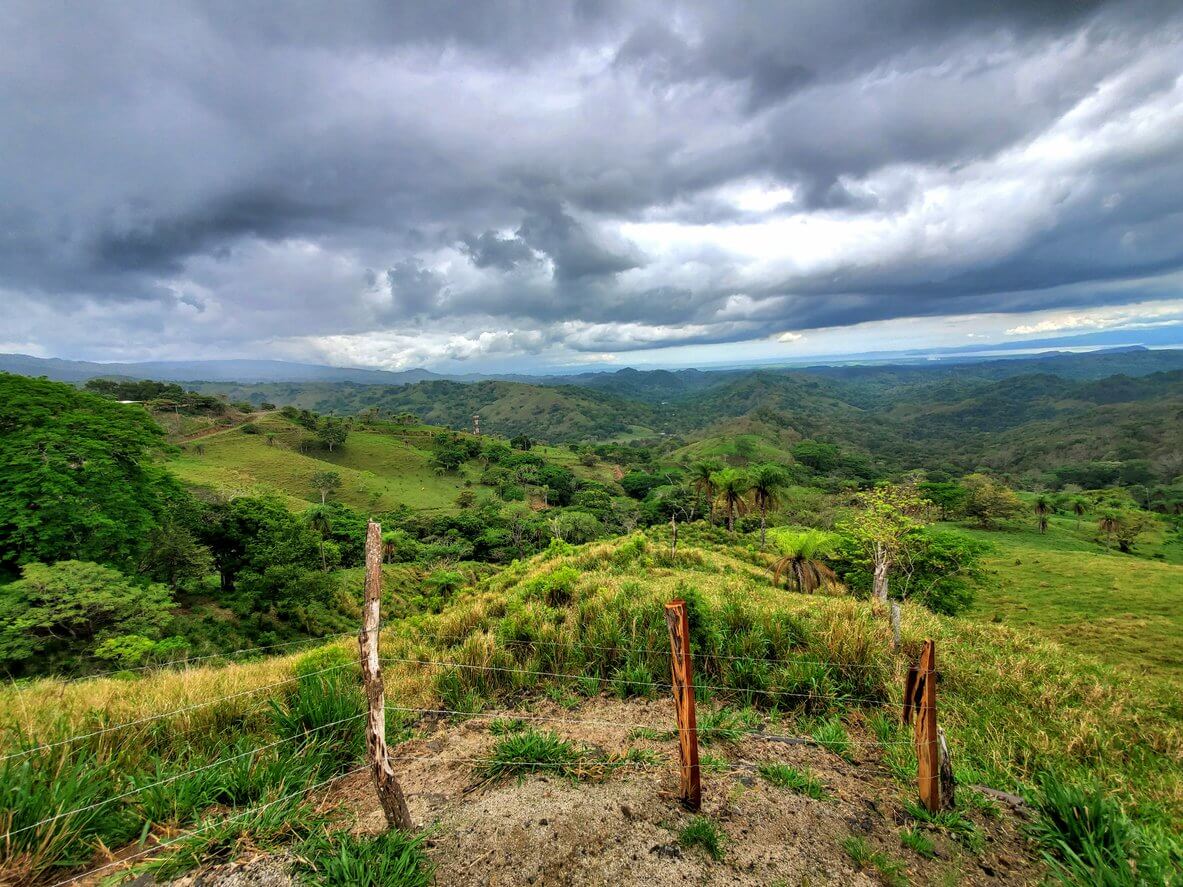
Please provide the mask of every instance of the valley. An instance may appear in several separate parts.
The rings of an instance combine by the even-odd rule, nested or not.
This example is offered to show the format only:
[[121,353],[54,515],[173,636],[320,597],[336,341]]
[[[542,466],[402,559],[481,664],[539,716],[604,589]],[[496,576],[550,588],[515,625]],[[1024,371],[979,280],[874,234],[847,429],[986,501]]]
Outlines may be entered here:
[[[0,591],[0,658],[13,681],[0,694],[8,757],[0,762],[0,785],[27,798],[7,826],[18,830],[60,813],[60,830],[9,851],[0,868],[30,885],[67,872],[96,845],[125,845],[136,822],[162,846],[134,868],[164,878],[222,859],[242,833],[256,846],[252,865],[289,871],[282,848],[294,845],[317,866],[385,842],[358,758],[356,651],[366,519],[382,523],[384,676],[390,741],[426,843],[397,845],[413,871],[516,882],[522,871],[484,858],[457,869],[456,851],[497,834],[499,814],[522,805],[519,852],[556,840],[554,871],[574,871],[580,854],[608,852],[586,805],[609,804],[672,860],[683,876],[758,884],[775,878],[988,883],[987,870],[1036,884],[1051,870],[1086,880],[1095,863],[1033,853],[1030,821],[1053,823],[1061,804],[1094,803],[1133,824],[1122,850],[1147,871],[1167,871],[1179,858],[1169,827],[1183,812],[1179,735],[1183,681],[1183,537],[1178,518],[1176,379],[1169,372],[1091,381],[1073,357],[1061,377],[968,378],[908,369],[854,382],[805,373],[700,374],[669,402],[670,378],[612,374],[580,387],[498,383],[421,382],[402,389],[292,384],[163,387],[114,381],[82,387],[0,375],[5,390],[6,580]],[[676,596],[692,602],[707,799],[702,816],[666,811],[675,733],[661,726],[668,661],[661,605]],[[925,639],[935,639],[941,654],[941,723],[953,750],[958,806],[928,822],[909,800],[917,761],[898,719],[904,673]],[[893,651],[881,604],[874,601],[867,535],[896,527],[890,590],[902,603],[902,646]],[[214,803],[255,803],[277,811],[234,830],[192,833]],[[19,499],[54,486],[88,505],[31,525]],[[812,855],[771,841],[767,828],[795,830],[823,821]],[[254,763],[221,790],[192,772],[231,775],[225,730],[234,734],[229,753]],[[1160,417],[1152,429],[1116,432],[1145,409]],[[353,845],[334,824],[353,820],[368,843]],[[101,515],[139,515],[127,535]],[[1021,816],[984,790],[1023,797]],[[510,756],[512,779],[480,775]],[[109,533],[101,547],[86,547],[85,526]],[[169,787],[148,797],[137,788],[163,777]],[[878,810],[850,833],[857,809]],[[349,409],[314,410],[339,396]],[[483,435],[465,430],[479,410]],[[634,401],[603,389],[626,385]]]

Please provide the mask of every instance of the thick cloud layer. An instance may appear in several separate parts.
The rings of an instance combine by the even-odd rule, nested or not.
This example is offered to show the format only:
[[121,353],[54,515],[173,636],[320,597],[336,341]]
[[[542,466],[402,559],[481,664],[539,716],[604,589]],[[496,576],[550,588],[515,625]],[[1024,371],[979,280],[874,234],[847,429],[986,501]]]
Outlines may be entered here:
[[621,4],[608,1],[302,4],[283,10],[251,3],[16,3],[0,6],[0,293],[5,319],[0,349],[99,358],[272,354],[394,366],[521,357],[522,365],[642,349],[769,339],[791,343],[801,331],[897,318],[1094,308],[1171,297],[1183,263],[1183,15],[1175,3],[881,1]]

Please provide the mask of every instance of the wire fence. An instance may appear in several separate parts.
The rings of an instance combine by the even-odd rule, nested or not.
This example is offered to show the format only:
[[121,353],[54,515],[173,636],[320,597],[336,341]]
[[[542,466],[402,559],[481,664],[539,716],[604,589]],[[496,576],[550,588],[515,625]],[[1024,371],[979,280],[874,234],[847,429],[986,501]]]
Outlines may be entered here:
[[[501,720],[583,728],[594,726],[627,731],[624,740],[672,741],[679,736],[672,719],[665,731],[649,722],[579,714],[551,714],[511,709],[470,711],[441,705],[414,706],[395,704],[384,707],[415,722],[428,718],[479,718],[491,722]],[[55,813],[0,835],[0,846],[10,846],[13,838],[98,809],[208,771],[366,717],[364,711],[137,786],[98,801]],[[665,771],[679,767],[676,754],[664,761],[629,759],[630,751],[567,762],[498,757],[495,743],[486,757],[423,754],[405,761],[429,759],[434,766],[463,765],[486,770],[509,766],[521,770],[580,769],[598,772]],[[718,712],[709,712],[699,727],[700,736],[734,743],[744,738],[816,746],[838,752],[861,748],[916,747],[913,741],[850,736],[844,729],[840,738],[777,734],[777,720],[709,722]],[[411,656],[393,656],[388,653],[379,657],[381,663],[418,669],[452,669],[560,681],[594,681],[596,687],[612,686],[649,691],[673,691],[673,683],[618,676],[603,676]],[[350,661],[254,687],[22,749],[0,756],[1,763],[153,722],[176,718],[198,710],[356,666]],[[751,700],[753,696],[846,706],[895,707],[900,704],[888,698],[697,682],[694,687]],[[232,822],[365,770],[366,764],[246,811],[206,823],[189,832],[52,885],[58,887],[134,861],[201,834],[218,825]],[[566,649],[669,656],[669,649],[532,640],[498,640],[501,644],[523,647],[552,646]],[[711,658],[778,664],[808,663],[838,670],[849,668],[882,669],[881,665],[789,657],[771,658],[720,654]],[[734,764],[714,760],[698,768],[711,774],[750,772],[764,762]],[[295,642],[235,651],[246,654],[295,646]],[[350,632],[316,640],[319,644],[350,635]],[[414,645],[418,639],[401,636],[393,640]],[[441,641],[439,636],[419,635]]]

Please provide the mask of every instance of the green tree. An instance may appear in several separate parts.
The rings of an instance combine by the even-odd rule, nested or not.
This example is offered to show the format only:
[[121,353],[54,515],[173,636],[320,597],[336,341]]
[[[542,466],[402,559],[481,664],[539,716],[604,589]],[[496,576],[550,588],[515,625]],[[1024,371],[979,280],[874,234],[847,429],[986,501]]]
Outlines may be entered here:
[[331,516],[327,509],[322,506],[310,508],[305,514],[305,518],[310,528],[317,534],[318,538],[322,570],[327,572],[328,566],[325,551],[325,540],[333,530]]
[[820,530],[811,529],[800,531],[779,528],[772,531],[773,544],[781,556],[773,565],[773,583],[777,584],[784,576],[795,590],[802,593],[812,593],[824,585],[837,582],[837,576],[824,559],[832,556],[840,540],[836,534]]
[[316,471],[311,478],[312,487],[320,494],[322,505],[326,504],[328,497],[341,488],[342,482],[339,473],[331,470]]
[[966,502],[969,496],[969,490],[960,484],[948,481],[938,482],[929,481],[920,483],[917,488],[920,494],[933,503],[939,510],[941,519],[946,520],[955,518],[963,514]]
[[1138,538],[1151,528],[1154,519],[1146,513],[1132,509],[1120,508],[1108,508],[1101,512],[1098,523],[1098,528],[1105,537],[1109,546],[1115,542],[1122,553],[1130,553]]
[[198,580],[213,572],[214,564],[210,550],[199,542],[187,527],[171,520],[153,531],[140,566],[140,572],[165,583],[174,591],[185,580]]
[[155,459],[168,450],[162,431],[141,406],[120,404],[104,397],[51,381],[0,374],[0,568],[36,561],[83,560],[131,566],[137,563],[156,525],[166,497],[178,488]]
[[316,436],[319,443],[331,452],[338,446],[343,445],[346,441],[348,433],[348,427],[343,420],[329,417],[324,417],[315,429]]
[[751,489],[754,503],[760,514],[760,540],[761,548],[765,547],[766,535],[766,518],[768,510],[777,506],[780,496],[789,483],[789,476],[783,467],[774,463],[765,463],[756,466],[750,470]]
[[743,513],[747,507],[746,495],[752,488],[752,482],[748,472],[741,469],[731,468],[717,473],[712,478],[716,493],[716,502],[724,509],[726,516],[726,524],[728,531],[734,533],[734,521],[737,513]]
[[1014,492],[1004,485],[985,474],[975,473],[964,478],[962,482],[969,492],[966,504],[966,514],[977,520],[980,526],[987,529],[997,526],[998,522],[1014,517],[1023,509],[1022,502]]
[[0,664],[10,671],[43,672],[68,659],[93,655],[97,644],[115,636],[133,634],[149,638],[157,638],[171,618],[172,599],[164,585],[138,583],[114,569],[89,562],[66,560],[54,564],[30,563],[22,567],[22,578],[0,589]]
[[[717,462],[712,460],[705,460],[691,464],[689,474],[689,480],[696,495],[704,499],[707,504],[707,508],[711,507],[715,498],[715,476],[722,470],[722,466]],[[688,520],[693,521],[692,513]]]
[[844,522],[843,528],[870,560],[873,572],[872,595],[875,600],[886,603],[889,591],[889,572],[899,559],[909,533],[923,525],[928,503],[911,487],[884,485],[859,494],[856,498],[857,509],[851,517]]
[[1037,524],[1040,534],[1045,534],[1048,527],[1048,519],[1053,507],[1050,499],[1046,496],[1041,495],[1036,498],[1034,505],[1034,512],[1037,519]]

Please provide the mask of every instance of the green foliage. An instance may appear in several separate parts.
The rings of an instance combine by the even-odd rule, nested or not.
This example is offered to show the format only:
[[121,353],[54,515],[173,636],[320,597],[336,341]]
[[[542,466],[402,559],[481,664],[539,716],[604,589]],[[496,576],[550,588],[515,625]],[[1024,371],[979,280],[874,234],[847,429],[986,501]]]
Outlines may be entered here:
[[166,450],[162,431],[140,406],[119,404],[107,398],[58,383],[0,373],[0,569],[34,561],[79,560],[130,566],[141,555],[169,496],[177,487],[154,460]]
[[359,887],[428,887],[432,882],[432,868],[422,848],[423,836],[412,836],[398,830],[389,830],[375,837],[359,837],[345,831],[322,832],[303,842],[299,854],[306,881],[312,884],[333,887],[340,885],[355,885]]
[[1041,847],[1058,880],[1071,885],[1103,885],[1107,887],[1137,887],[1178,883],[1183,864],[1183,842],[1165,835],[1153,836],[1134,825],[1116,802],[1097,787],[1088,788],[1071,784],[1052,774],[1044,774],[1035,801],[1041,818],[1029,830]]
[[996,480],[984,474],[976,473],[963,478],[962,484],[968,491],[965,506],[965,513],[976,520],[982,528],[993,528],[1000,522],[1017,516],[1022,510],[1022,503],[1014,492]]
[[329,470],[315,472],[311,478],[311,486],[320,496],[322,504],[341,487],[341,478],[339,472]]
[[716,862],[723,861],[726,836],[715,822],[705,816],[696,816],[680,832],[678,838],[680,846],[687,849],[699,848]]
[[348,427],[343,420],[325,417],[318,424],[315,429],[317,441],[331,452],[337,447],[345,444],[348,434]]
[[816,800],[827,800],[830,796],[824,784],[807,769],[799,769],[786,764],[764,763],[759,766],[759,772],[762,777],[774,785],[791,790]]
[[931,859],[936,856],[936,849],[932,840],[919,828],[903,829],[900,834],[901,846],[909,848],[924,858]]
[[[64,659],[95,654],[102,642],[132,634],[155,639],[170,621],[173,602],[164,586],[140,584],[111,568],[80,561],[63,561],[50,565],[31,563],[22,568],[22,579],[0,588],[0,666],[8,671],[44,673]],[[109,653],[116,649],[109,645],[103,649]]]
[[832,753],[847,760],[851,759],[853,745],[849,735],[841,720],[835,717],[822,722],[812,730],[812,738],[821,746]]
[[[976,590],[986,578],[982,559],[992,550],[992,545],[979,538],[960,531],[931,526],[911,528],[900,540],[895,560],[894,580],[889,593],[892,599],[917,601],[930,610],[947,615],[960,615],[973,605]],[[865,593],[871,589],[873,564],[866,550],[847,541],[842,544],[837,557],[837,572],[852,590]]]
[[1098,529],[1109,545],[1116,544],[1121,552],[1130,553],[1138,538],[1147,532],[1154,524],[1154,519],[1143,512],[1132,509],[1114,508],[1106,508],[1099,514]]
[[872,868],[876,870],[887,887],[906,887],[910,883],[906,873],[906,867],[898,860],[893,859],[881,851],[874,850],[864,837],[850,836],[842,840],[842,847],[858,869]]
[[485,779],[494,780],[512,776],[520,777],[539,772],[552,776],[574,778],[589,775],[585,766],[589,761],[587,754],[575,745],[552,732],[537,732],[531,729],[509,734],[498,740],[493,749],[489,759],[478,767]]

